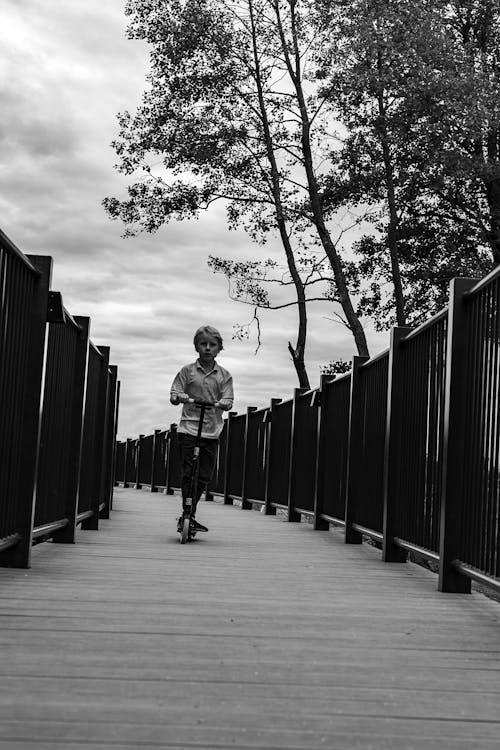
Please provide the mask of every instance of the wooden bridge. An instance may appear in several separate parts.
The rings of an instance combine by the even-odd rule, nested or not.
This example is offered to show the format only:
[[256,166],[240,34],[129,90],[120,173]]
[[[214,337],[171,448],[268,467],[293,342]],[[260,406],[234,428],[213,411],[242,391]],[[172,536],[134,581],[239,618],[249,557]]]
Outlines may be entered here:
[[[319,389],[295,390],[291,399],[271,398],[269,407],[229,415],[220,439],[216,472],[199,515],[212,530],[192,544],[179,546],[174,526],[181,500],[171,494],[181,483],[176,427],[116,442],[120,384],[107,346],[95,347],[90,337],[90,318],[70,315],[59,292],[51,290],[51,257],[25,255],[0,230],[0,749],[153,748],[334,749],[500,748],[500,268],[482,280],[453,280],[449,307],[415,329],[393,328],[390,348],[372,358],[353,357],[351,372],[338,377],[323,376]],[[409,555],[424,560],[439,573],[405,561]],[[478,584],[498,593],[495,600],[478,593]]]
[[282,515],[273,516],[216,502],[202,502],[198,514],[211,530],[191,544],[180,546],[175,528],[179,497],[116,487],[111,520],[100,520],[99,531],[79,529],[76,545],[47,543],[34,546],[31,569],[1,568],[0,749],[150,748],[335,749],[491,749],[500,747],[500,604],[475,591],[469,595],[436,592],[435,574],[412,563],[383,563],[379,550],[369,545],[346,545],[339,531],[313,531],[309,523],[286,523]]

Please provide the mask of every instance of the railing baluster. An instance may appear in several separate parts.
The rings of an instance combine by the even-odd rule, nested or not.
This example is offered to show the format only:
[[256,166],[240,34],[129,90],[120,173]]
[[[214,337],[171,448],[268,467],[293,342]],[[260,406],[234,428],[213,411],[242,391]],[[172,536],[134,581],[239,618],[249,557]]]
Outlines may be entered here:
[[233,421],[237,416],[236,412],[231,411],[228,413],[227,424],[227,437],[226,446],[225,467],[223,505],[233,505],[233,500],[230,494],[230,487],[229,483],[230,477],[232,454],[233,451],[231,430]]
[[465,380],[464,363],[466,363],[466,351],[468,319],[463,295],[478,281],[473,279],[454,279],[450,286],[450,300],[449,304],[446,379],[442,467],[442,490],[440,532],[439,590],[445,592],[470,593],[471,587],[470,579],[460,574],[453,565],[454,561],[460,558],[460,520],[462,515],[464,448],[466,437],[464,390]]
[[267,515],[276,515],[276,507],[272,505],[271,490],[271,480],[273,440],[275,440],[273,429],[273,418],[275,417],[277,405],[281,403],[282,399],[278,398],[272,398],[270,402],[270,407],[268,415],[268,424],[265,469],[265,476],[264,513]]
[[158,488],[156,484],[156,468],[158,459],[158,455],[161,448],[160,435],[161,437],[161,429],[155,429],[153,436],[153,442],[151,463],[151,467],[150,471],[151,475],[150,486],[150,491],[154,493],[158,492]]
[[384,458],[383,525],[383,544],[382,557],[385,562],[405,562],[408,554],[394,544],[394,538],[401,533],[397,522],[401,500],[399,495],[400,481],[400,472],[405,471],[401,464],[401,456],[400,452],[401,438],[400,433],[402,428],[401,411],[402,400],[406,397],[401,358],[401,351],[402,341],[411,329],[407,327],[397,327],[392,329],[390,346],[388,380],[386,430]]
[[345,542],[349,544],[362,544],[362,534],[351,527],[356,520],[358,497],[362,431],[362,413],[360,376],[359,367],[370,358],[363,356],[354,356],[352,360],[352,372],[350,398],[349,431],[347,467],[347,480],[345,502]]
[[71,424],[70,430],[69,465],[65,515],[68,520],[68,525],[54,534],[53,541],[57,543],[74,543],[75,540],[81,465],[85,392],[86,373],[88,352],[90,319],[86,317],[76,317],[75,321],[80,327],[78,334],[75,356],[73,398]]
[[332,375],[326,375],[322,374],[320,380],[319,393],[317,397],[319,400],[319,408],[317,432],[316,464],[315,479],[314,506],[314,518],[313,525],[315,530],[328,530],[330,526],[329,522],[325,520],[321,517],[324,511],[324,496],[327,489],[325,486],[325,463],[328,459],[327,453],[326,436],[328,413],[328,401],[329,389],[325,386],[333,379]]
[[250,453],[253,447],[251,444],[252,437],[251,432],[250,415],[257,410],[257,407],[249,406],[246,411],[246,418],[244,432],[244,445],[243,456],[241,502],[241,509],[252,509],[252,504],[247,500],[248,477],[250,466]]
[[295,509],[295,485],[297,472],[300,472],[300,462],[301,458],[298,454],[297,447],[297,433],[299,426],[299,411],[297,405],[299,396],[307,390],[306,388],[295,388],[293,395],[291,424],[289,436],[290,448],[288,474],[287,503],[288,507],[287,518],[288,522],[300,522],[302,516]]

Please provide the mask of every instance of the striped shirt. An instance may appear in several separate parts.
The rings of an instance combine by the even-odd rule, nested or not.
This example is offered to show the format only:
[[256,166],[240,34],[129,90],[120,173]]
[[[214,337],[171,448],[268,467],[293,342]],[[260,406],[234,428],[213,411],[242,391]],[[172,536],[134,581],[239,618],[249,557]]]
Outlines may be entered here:
[[[225,400],[223,406],[225,410],[231,410],[234,398],[232,376],[228,371],[216,362],[211,372],[205,372],[198,360],[193,363],[183,367],[176,376],[171,387],[171,395],[187,394],[190,398],[211,402]],[[218,408],[206,409],[201,437],[218,439],[223,427],[222,410]],[[178,428],[178,432],[193,435],[197,435],[200,408],[190,403],[184,403],[180,422]]]

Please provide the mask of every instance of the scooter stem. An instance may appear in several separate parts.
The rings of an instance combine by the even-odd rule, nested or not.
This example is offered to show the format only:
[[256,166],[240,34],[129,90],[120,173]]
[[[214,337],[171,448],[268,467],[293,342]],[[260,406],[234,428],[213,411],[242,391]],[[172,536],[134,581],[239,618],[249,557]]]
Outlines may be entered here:
[[198,408],[200,408],[200,413],[198,426],[197,437],[197,445],[199,446],[200,444],[203,426],[204,418],[205,411],[206,407],[205,405],[202,405]]

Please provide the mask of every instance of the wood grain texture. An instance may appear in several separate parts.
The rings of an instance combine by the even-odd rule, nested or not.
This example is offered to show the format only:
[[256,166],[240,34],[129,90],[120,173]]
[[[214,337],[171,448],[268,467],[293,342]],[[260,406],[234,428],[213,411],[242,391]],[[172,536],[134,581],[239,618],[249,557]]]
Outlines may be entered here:
[[197,516],[211,528],[192,544],[180,545],[175,530],[180,498],[116,487],[111,519],[101,521],[99,531],[78,531],[76,545],[41,544],[34,548],[31,570],[0,569],[0,749],[143,748],[230,748],[274,750],[358,749],[491,749],[500,747],[500,605],[480,595],[441,594],[436,590],[437,578],[429,571],[410,564],[382,563],[380,551],[367,545],[345,546],[341,532],[313,530],[310,524],[288,524],[279,517],[203,501]]

